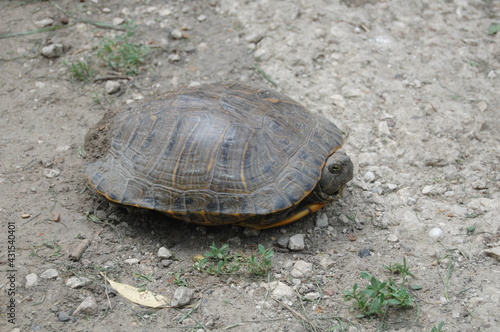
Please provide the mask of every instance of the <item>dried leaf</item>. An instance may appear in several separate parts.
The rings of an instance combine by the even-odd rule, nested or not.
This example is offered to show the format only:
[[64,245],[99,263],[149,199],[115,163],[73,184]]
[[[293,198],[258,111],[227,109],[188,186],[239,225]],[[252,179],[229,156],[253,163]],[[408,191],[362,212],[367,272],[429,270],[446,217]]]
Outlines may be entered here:
[[121,295],[127,299],[135,303],[145,306],[153,308],[158,308],[169,307],[170,300],[164,296],[156,294],[147,290],[140,290],[130,285],[113,281],[109,279],[103,275],[104,277],[115,290]]

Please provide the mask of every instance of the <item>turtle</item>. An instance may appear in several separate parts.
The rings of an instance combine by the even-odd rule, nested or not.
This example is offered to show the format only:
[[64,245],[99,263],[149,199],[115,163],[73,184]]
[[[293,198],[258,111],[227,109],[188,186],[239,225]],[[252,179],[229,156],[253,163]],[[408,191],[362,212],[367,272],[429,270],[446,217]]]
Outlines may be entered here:
[[252,228],[263,229],[285,225],[316,211],[339,198],[344,187],[353,177],[353,164],[342,148],[343,134],[334,123],[308,110],[290,97],[271,89],[256,87],[240,82],[206,84],[172,91],[163,96],[134,102],[105,116],[86,136],[85,148],[91,160],[84,167],[90,186],[110,201],[126,205],[160,211],[173,218],[204,225],[235,224]]

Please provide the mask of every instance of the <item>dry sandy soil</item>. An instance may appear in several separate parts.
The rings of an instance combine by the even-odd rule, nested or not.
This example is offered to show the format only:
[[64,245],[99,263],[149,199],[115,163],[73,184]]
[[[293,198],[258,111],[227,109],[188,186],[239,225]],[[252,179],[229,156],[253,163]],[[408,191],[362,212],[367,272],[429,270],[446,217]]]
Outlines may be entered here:
[[[444,321],[443,331],[498,331],[500,322],[500,260],[485,253],[500,247],[500,49],[497,35],[487,33],[491,24],[500,22],[500,2],[492,0],[440,0],[396,1],[355,0],[233,1],[141,1],[66,0],[60,1],[1,1],[0,6],[0,127],[1,305],[0,331],[335,331],[429,331]],[[278,89],[334,122],[348,135],[345,148],[355,163],[355,175],[340,201],[294,224],[253,234],[237,226],[207,228],[168,219],[157,213],[112,205],[88,188],[83,169],[85,152],[82,148],[86,133],[108,109],[182,86],[238,80]],[[412,309],[390,309],[385,317],[357,319],[352,302],[343,301],[343,293],[355,284],[366,285],[358,273],[367,271],[384,280],[391,276],[382,266],[402,262],[404,256],[412,271],[409,285],[420,285]],[[126,73],[104,68],[95,54],[102,40],[124,32],[110,27],[117,17],[138,25],[132,41],[152,48],[136,75],[116,80],[122,89],[116,94],[106,94],[106,80],[74,81],[66,64],[83,59],[91,63],[98,76],[115,77]],[[211,244],[228,244],[233,253],[251,254],[259,244],[275,250],[269,275],[255,278],[246,273],[215,276],[193,269],[193,256],[205,253]],[[171,297],[182,281],[195,293],[189,305],[183,308],[152,309],[132,303],[119,295],[107,294],[101,271],[113,279]],[[276,246],[278,239],[304,233],[305,250],[291,251]],[[86,239],[91,243],[79,261],[71,261],[68,256]],[[95,300],[95,307],[85,314],[72,313],[88,296]],[[50,59],[41,54],[44,46],[62,44],[61,53]],[[71,288],[65,283],[72,275],[90,279],[82,288]],[[156,257],[159,247],[168,248],[174,257],[167,259]],[[306,261],[305,276],[294,270],[294,263]],[[443,232],[439,238],[428,236],[435,227]],[[273,287],[279,284],[282,290],[293,292],[280,295]],[[57,275],[47,276],[49,269],[56,269]],[[15,249],[8,252],[8,239]],[[328,225],[320,226],[326,215]]]

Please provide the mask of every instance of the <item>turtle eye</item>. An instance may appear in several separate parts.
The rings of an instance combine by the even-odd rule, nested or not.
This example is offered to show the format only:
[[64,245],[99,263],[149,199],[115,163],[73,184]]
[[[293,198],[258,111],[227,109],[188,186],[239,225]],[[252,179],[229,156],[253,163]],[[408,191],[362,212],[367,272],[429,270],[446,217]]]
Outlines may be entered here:
[[329,167],[329,171],[333,174],[337,174],[341,172],[342,168],[341,165],[337,164],[334,164]]

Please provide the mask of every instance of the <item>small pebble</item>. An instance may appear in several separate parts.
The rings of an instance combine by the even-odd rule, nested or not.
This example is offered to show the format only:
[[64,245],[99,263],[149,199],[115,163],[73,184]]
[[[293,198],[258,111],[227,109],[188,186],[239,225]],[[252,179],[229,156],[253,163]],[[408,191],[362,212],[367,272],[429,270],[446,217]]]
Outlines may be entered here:
[[42,172],[43,176],[47,177],[48,178],[54,178],[59,176],[61,172],[57,169],[48,168],[44,168]]
[[364,249],[359,250],[358,255],[360,258],[364,258],[372,255],[371,251],[367,248],[362,248]]
[[117,93],[119,90],[120,92],[121,87],[120,83],[118,81],[108,80],[105,84],[105,89],[106,93],[111,95]]
[[91,280],[85,277],[80,277],[75,276],[68,278],[65,283],[65,285],[73,289],[75,289],[80,288],[89,284],[90,284]]
[[21,215],[21,218],[26,219],[31,217],[31,214],[25,213]]
[[485,101],[481,101],[477,103],[477,105],[478,109],[482,112],[486,111],[488,109],[488,105]]
[[175,292],[171,303],[172,307],[181,307],[186,305],[190,303],[192,299],[194,294],[194,290],[188,288],[183,286],[182,286],[178,288],[177,288]]
[[163,247],[159,248],[157,255],[160,258],[168,259],[171,258],[173,256],[169,249],[165,248],[166,247]]
[[47,27],[52,25],[54,21],[50,18],[46,18],[35,22],[34,24],[38,27],[40,28]]
[[376,180],[376,176],[374,172],[370,171],[369,171],[367,172],[366,172],[363,178],[364,181],[368,183],[371,183],[375,181]]
[[256,44],[264,38],[264,36],[262,33],[254,32],[249,34],[245,37],[245,41],[248,43],[251,43]]
[[289,250],[298,251],[305,249],[304,236],[304,234],[297,234],[290,237],[288,245]]
[[118,26],[124,23],[125,21],[124,19],[119,17],[116,17],[112,19],[112,23],[114,26]]
[[278,247],[283,248],[288,248],[289,238],[290,237],[285,236],[281,236],[277,238],[276,243]]
[[434,189],[433,186],[429,185],[427,186],[425,186],[422,190],[422,194],[427,195],[429,195],[433,190]]
[[316,216],[316,218],[315,223],[316,227],[326,227],[329,225],[328,222],[328,218],[326,214],[324,213],[318,213]]
[[207,16],[203,14],[199,16],[198,15],[197,20],[200,22],[202,22],[206,20],[207,18]]
[[294,265],[292,269],[291,274],[293,277],[298,278],[308,277],[312,272],[312,263],[309,263],[303,260],[298,260]]
[[89,296],[76,308],[73,314],[74,316],[78,315],[87,316],[95,315],[97,312],[97,304],[95,300],[92,296]]
[[170,9],[166,8],[162,9],[161,8],[158,12],[159,15],[162,16],[168,16],[172,14],[172,11]]
[[65,322],[65,321],[69,321],[70,319],[70,314],[69,316],[68,312],[67,312],[62,311],[58,313],[58,316],[59,320]]
[[138,264],[139,263],[139,259],[135,258],[129,258],[131,259],[126,259],[124,262],[130,265]]
[[289,300],[294,298],[296,295],[295,290],[291,287],[284,283],[279,281],[276,286],[272,292],[272,297],[276,299],[285,299]]
[[28,274],[25,278],[26,278],[26,281],[25,288],[30,288],[36,286],[38,283],[38,276],[34,273],[30,273],[32,274]]
[[320,293],[316,292],[311,292],[306,294],[305,293],[304,298],[310,301],[314,301],[320,298],[321,297]]
[[165,259],[161,261],[161,263],[163,267],[167,267],[171,265],[173,261],[170,259]]
[[428,233],[429,237],[436,240],[440,239],[444,237],[443,231],[439,228],[432,228]]
[[183,33],[182,32],[180,29],[174,29],[171,33],[171,37],[174,39],[181,39],[183,37]]
[[170,54],[167,58],[167,60],[170,62],[176,62],[180,61],[181,58],[179,54],[175,53]]
[[496,259],[496,260],[500,261],[500,247],[495,247],[485,250],[484,251],[485,254]]
[[62,55],[63,53],[63,45],[59,43],[55,43],[57,44],[53,44],[43,47],[41,50],[42,57],[43,56],[47,58],[56,58]]
[[56,269],[46,269],[40,276],[41,278],[46,279],[54,279],[58,277],[59,275],[59,274]]
[[391,242],[397,242],[399,241],[398,237],[394,234],[390,234],[387,238],[388,241]]

